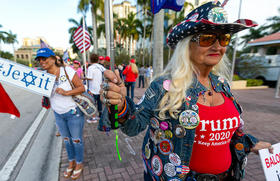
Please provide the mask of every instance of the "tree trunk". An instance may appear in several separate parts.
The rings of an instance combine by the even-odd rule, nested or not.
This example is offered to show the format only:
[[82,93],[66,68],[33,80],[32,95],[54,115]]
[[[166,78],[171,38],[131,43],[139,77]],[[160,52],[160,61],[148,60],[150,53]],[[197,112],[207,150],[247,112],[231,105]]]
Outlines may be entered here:
[[142,40],[142,48],[141,46],[143,54],[141,55],[143,56],[142,59],[142,65],[144,65],[144,56],[145,58],[144,54],[145,56],[144,51],[144,45],[146,34],[146,20],[145,19],[147,15],[147,11],[145,7],[145,4],[144,7],[144,30]]
[[129,40],[129,57],[131,57],[132,53],[132,49],[133,37],[131,36]]
[[93,30],[92,31],[93,44],[94,48],[93,51],[96,55],[98,51],[98,47],[97,34],[97,28],[96,15],[96,11],[95,13],[93,2],[92,3],[91,9],[92,17],[92,26]]
[[164,10],[159,10],[161,11],[154,15],[154,23],[153,21],[154,27],[153,26],[154,30],[154,36],[153,55],[153,77],[157,76],[159,74],[163,71],[163,45],[164,27],[163,29],[164,21]]
[[14,62],[18,62],[16,60],[15,49],[14,44],[12,44],[13,49],[14,53]]

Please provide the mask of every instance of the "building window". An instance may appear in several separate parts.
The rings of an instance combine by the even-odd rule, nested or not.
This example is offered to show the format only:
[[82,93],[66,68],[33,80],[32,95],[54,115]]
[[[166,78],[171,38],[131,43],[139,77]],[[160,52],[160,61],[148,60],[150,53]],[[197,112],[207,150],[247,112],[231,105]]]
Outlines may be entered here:
[[28,55],[25,55],[26,59],[28,59]]
[[24,55],[22,53],[21,55],[21,59],[24,59]]
[[21,57],[18,55],[15,56],[19,59]]

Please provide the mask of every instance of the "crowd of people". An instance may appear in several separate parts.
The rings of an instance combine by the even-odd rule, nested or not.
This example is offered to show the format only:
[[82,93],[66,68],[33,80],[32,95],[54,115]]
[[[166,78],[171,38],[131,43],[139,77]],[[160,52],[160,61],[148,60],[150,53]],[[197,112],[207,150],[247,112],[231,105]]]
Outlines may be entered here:
[[[64,140],[70,166],[64,171],[64,177],[75,179],[79,178],[83,169],[83,130],[85,117],[82,111],[75,104],[71,96],[79,94],[86,91],[95,99],[98,112],[93,116],[87,119],[90,124],[99,121],[98,130],[103,131],[112,130],[111,124],[112,120],[110,105],[118,105],[118,120],[122,132],[129,136],[135,136],[147,129],[143,142],[142,155],[144,163],[144,181],[154,180],[215,181],[240,181],[244,176],[244,171],[247,161],[247,155],[251,152],[257,153],[261,149],[268,149],[272,154],[273,148],[270,143],[259,140],[253,136],[245,133],[241,107],[233,95],[228,82],[229,68],[225,55],[226,47],[230,42],[232,34],[257,25],[250,20],[227,23],[225,12],[219,2],[209,2],[197,8],[187,15],[184,21],[172,28],[167,37],[167,44],[175,50],[170,61],[162,73],[153,79],[153,68],[141,65],[138,70],[135,59],[131,59],[128,65],[121,65],[115,66],[119,71],[115,72],[111,71],[108,63],[111,59],[91,53],[90,62],[86,69],[86,75],[81,69],[79,61],[73,61],[73,65],[68,66],[56,57],[52,50],[45,48],[38,50],[36,59],[44,70],[56,76],[56,82],[50,99],[50,105],[54,112],[57,126]],[[134,104],[134,90],[137,78],[139,78],[138,87],[148,88],[139,103]]]
[[[64,173],[64,177],[67,178],[78,179],[82,173],[83,167],[84,150],[83,133],[85,119],[89,123],[97,123],[101,116],[104,105],[101,101],[100,96],[100,91],[101,85],[104,80],[103,75],[104,71],[110,69],[110,56],[103,57],[93,53],[90,55],[90,59],[86,66],[81,66],[81,62],[77,60],[69,61],[65,61],[54,53],[50,48],[42,48],[37,51],[37,55],[35,59],[40,65],[40,68],[45,71],[56,76],[55,84],[50,98],[43,97],[42,103],[43,107],[47,108],[51,107],[54,113],[56,121],[57,131],[56,136],[62,136],[64,140],[69,162],[69,166]],[[131,59],[128,65],[122,64],[117,66],[123,80],[126,84],[128,96],[133,99],[135,86],[139,73],[135,58]],[[93,116],[89,117],[83,114],[83,113],[73,100],[72,96],[80,94],[86,91],[95,101],[97,112]],[[147,67],[145,68],[141,65],[140,72],[141,81],[139,80],[139,87],[141,82],[142,88],[149,85],[152,75],[152,67]],[[149,79],[144,83],[145,78]]]

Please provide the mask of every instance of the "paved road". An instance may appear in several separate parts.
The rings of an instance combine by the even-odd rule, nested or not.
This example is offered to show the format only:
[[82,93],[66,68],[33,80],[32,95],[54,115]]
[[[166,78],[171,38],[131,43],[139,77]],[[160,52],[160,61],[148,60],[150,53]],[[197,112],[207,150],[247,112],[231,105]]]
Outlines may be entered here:
[[22,89],[10,86],[6,84],[2,83],[5,89],[21,113],[21,118],[11,119],[9,114],[0,113],[0,171],[3,166],[7,160],[9,156],[20,141],[30,126],[31,125],[42,108],[41,105],[41,98],[43,97],[26,91]]
[[[136,137],[129,138],[119,131],[119,145],[122,158],[121,163],[118,159],[115,147],[115,136],[112,131],[108,136],[104,133],[97,131],[97,124],[87,124],[86,122],[84,131],[85,153],[85,168],[82,177],[78,180],[87,181],[100,181],[111,180],[116,181],[120,180],[131,181],[143,180],[143,169],[141,157],[141,149],[144,132]],[[244,109],[243,119],[246,121],[246,131],[254,135],[262,140],[268,141],[274,144],[280,142],[280,99],[274,99],[274,89],[263,89],[261,90],[242,90],[234,91],[234,93]],[[248,164],[244,181],[264,181],[265,179],[259,157],[252,153],[249,157]],[[63,178],[63,172],[67,166],[67,157],[65,149],[64,147],[61,154],[60,175],[60,181],[67,180]],[[144,89],[136,89],[135,95],[139,98],[143,94]],[[129,142],[132,149],[128,146],[127,142]]]

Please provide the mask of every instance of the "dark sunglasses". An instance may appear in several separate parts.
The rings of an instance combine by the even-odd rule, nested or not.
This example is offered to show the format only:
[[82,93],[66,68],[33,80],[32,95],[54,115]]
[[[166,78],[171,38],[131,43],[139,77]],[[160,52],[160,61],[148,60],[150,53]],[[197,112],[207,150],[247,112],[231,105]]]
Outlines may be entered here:
[[45,57],[39,57],[36,59],[38,62],[42,61],[46,61],[48,59]]
[[223,34],[207,33],[203,33],[201,34],[196,35],[190,40],[193,42],[197,42],[199,46],[204,47],[208,47],[212,45],[218,40],[219,40],[219,44],[223,47],[226,47],[230,42],[231,38],[231,34]]

